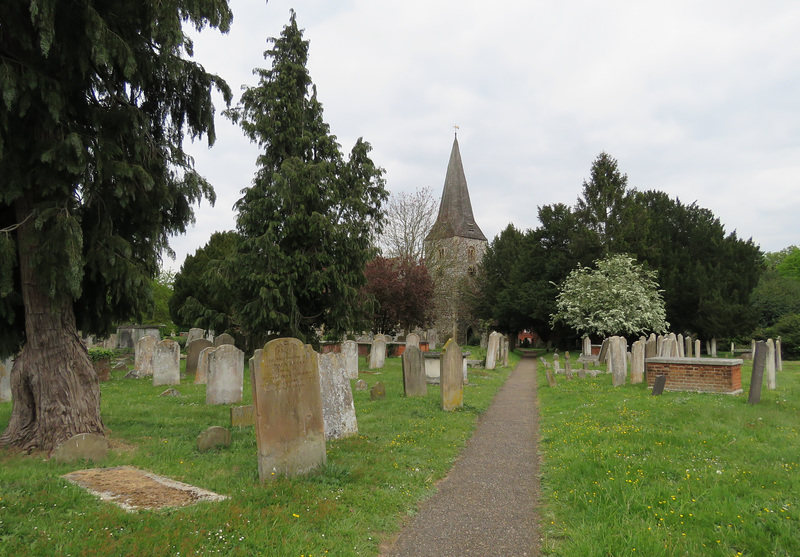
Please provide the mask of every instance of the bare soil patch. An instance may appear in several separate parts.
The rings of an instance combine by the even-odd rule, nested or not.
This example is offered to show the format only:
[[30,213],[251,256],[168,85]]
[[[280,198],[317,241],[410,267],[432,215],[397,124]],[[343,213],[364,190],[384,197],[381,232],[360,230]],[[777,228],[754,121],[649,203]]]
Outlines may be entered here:
[[130,466],[112,468],[101,468],[81,470],[64,475],[63,478],[82,487],[103,500],[116,504],[127,511],[134,511],[143,509],[150,510],[188,506],[203,501],[220,501],[228,497],[164,477]]

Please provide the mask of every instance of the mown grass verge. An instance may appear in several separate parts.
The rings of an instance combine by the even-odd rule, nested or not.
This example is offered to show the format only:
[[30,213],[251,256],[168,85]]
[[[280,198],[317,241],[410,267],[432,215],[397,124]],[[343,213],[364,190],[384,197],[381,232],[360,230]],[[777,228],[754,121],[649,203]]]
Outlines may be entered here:
[[[0,555],[267,555],[272,556],[377,555],[381,541],[399,529],[405,517],[415,514],[418,504],[434,491],[436,481],[444,477],[475,428],[477,417],[486,410],[511,370],[470,373],[470,385],[465,387],[463,410],[444,413],[440,409],[438,386],[430,385],[427,398],[404,398],[400,358],[389,358],[384,369],[371,373],[361,357],[361,375],[371,387],[377,380],[386,384],[386,400],[371,401],[368,391],[354,392],[359,436],[327,444],[327,466],[318,473],[295,479],[281,478],[264,485],[258,481],[256,447],[253,428],[232,428],[232,447],[200,453],[195,446],[198,434],[211,425],[230,426],[229,406],[205,406],[205,386],[194,384],[191,376],[178,387],[181,397],[159,397],[166,387],[153,387],[149,379],[123,379],[125,371],[112,372],[112,381],[102,384],[102,415],[114,448],[103,463],[62,464],[0,448]],[[131,465],[228,496],[229,500],[177,509],[129,513],[97,499],[59,476],[81,468]],[[7,425],[12,403],[0,404],[0,424]],[[246,370],[243,405],[251,402],[249,376]]]
[[671,392],[653,398],[645,384],[612,387],[610,375],[568,381],[560,374],[556,388],[549,388],[541,365],[538,376],[542,462],[542,528],[543,554],[574,557],[638,555],[649,556],[800,556],[800,362],[785,362],[775,391],[763,390],[760,404],[747,405],[751,365],[746,361],[742,371],[744,394],[737,396]]

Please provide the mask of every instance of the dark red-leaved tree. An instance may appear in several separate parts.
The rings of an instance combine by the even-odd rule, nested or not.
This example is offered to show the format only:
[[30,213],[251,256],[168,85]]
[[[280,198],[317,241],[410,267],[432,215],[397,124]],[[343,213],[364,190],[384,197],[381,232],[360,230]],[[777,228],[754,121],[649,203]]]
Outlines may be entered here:
[[392,333],[399,329],[409,331],[416,327],[427,327],[431,321],[433,310],[432,303],[434,284],[426,266],[420,262],[379,256],[367,264],[365,271],[367,283],[363,290],[366,295],[371,295],[377,303],[373,316],[373,325],[375,332]]

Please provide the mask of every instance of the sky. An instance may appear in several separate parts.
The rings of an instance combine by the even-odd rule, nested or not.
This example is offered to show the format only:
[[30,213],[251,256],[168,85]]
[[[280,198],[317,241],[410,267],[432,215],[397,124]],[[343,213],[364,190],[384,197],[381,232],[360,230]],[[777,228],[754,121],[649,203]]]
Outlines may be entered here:
[[[439,200],[457,125],[458,139],[476,221],[490,241],[511,222],[521,231],[538,227],[538,207],[555,203],[574,205],[596,157],[603,151],[616,159],[631,188],[662,191],[681,201],[710,209],[730,233],[752,240],[765,251],[777,251],[800,242],[800,5],[793,0],[759,3],[738,0],[608,1],[570,0],[556,1],[388,0],[230,0],[235,19],[228,35],[211,28],[194,33],[194,59],[227,81],[237,102],[243,85],[258,85],[252,69],[272,67],[262,55],[288,22],[291,8],[310,45],[308,69],[324,109],[324,117],[346,155],[360,136],[373,145],[372,160],[384,169],[389,193],[409,192],[428,186]],[[204,201],[196,209],[196,225],[171,241],[177,259],[164,258],[165,267],[175,270],[216,231],[235,229],[234,203],[253,180],[259,149],[222,115],[222,99],[218,96],[217,141],[210,150],[204,139],[186,146],[198,169],[216,188],[216,206]]]

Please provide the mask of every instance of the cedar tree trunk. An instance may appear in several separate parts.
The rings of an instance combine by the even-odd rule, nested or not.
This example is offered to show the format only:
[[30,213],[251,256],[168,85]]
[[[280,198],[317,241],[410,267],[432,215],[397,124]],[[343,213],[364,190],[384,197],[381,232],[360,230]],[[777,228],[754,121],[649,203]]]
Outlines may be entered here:
[[11,383],[13,403],[12,415],[6,430],[0,438],[0,444],[19,447],[26,451],[39,450],[50,452],[59,444],[76,434],[89,433],[104,435],[104,429],[100,414],[100,392],[98,378],[88,356],[88,351],[79,338],[71,299],[66,295],[60,300],[52,300],[39,281],[32,263],[32,256],[39,247],[32,218],[25,221],[33,206],[21,198],[16,204],[18,222],[24,223],[17,229],[22,292],[24,301],[26,336],[25,344],[11,371]]

